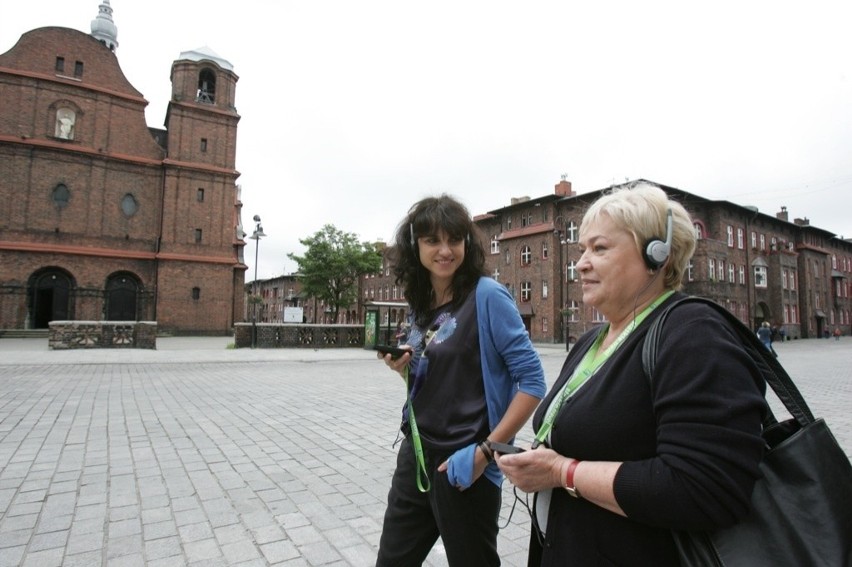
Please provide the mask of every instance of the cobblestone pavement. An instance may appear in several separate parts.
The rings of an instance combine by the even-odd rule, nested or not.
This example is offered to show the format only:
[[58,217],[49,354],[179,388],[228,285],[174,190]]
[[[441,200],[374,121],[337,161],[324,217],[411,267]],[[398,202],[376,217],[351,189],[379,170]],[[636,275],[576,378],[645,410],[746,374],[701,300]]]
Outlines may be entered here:
[[[129,350],[49,351],[43,339],[0,339],[0,566],[233,566],[373,566],[395,453],[393,446],[399,409],[403,401],[402,383],[368,352],[357,349],[311,350],[229,350],[230,338],[160,338],[157,351]],[[817,416],[824,416],[848,455],[852,450],[852,339],[792,341],[775,347]],[[513,498],[510,485],[505,486],[499,549],[505,566],[525,565],[529,517],[520,505],[509,518]],[[563,346],[538,345],[549,381],[554,380],[565,357]],[[447,565],[439,543],[428,558],[429,566]],[[520,445],[531,441],[529,426],[519,436]]]

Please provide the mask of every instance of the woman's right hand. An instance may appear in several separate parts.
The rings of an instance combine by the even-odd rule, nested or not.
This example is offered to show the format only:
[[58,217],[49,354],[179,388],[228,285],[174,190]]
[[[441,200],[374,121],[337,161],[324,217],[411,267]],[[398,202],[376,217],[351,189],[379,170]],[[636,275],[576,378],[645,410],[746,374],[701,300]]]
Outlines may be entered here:
[[520,453],[508,455],[498,454],[496,461],[498,466],[509,481],[518,488],[525,492],[530,493],[563,485],[561,474],[562,466],[568,459],[553,450],[542,446],[538,448]]
[[378,358],[383,359],[386,365],[393,370],[401,375],[402,375],[405,368],[410,362],[412,354],[412,348],[408,345],[400,345],[400,348],[405,348],[408,352],[394,359],[390,353],[383,356],[379,353],[377,354]]

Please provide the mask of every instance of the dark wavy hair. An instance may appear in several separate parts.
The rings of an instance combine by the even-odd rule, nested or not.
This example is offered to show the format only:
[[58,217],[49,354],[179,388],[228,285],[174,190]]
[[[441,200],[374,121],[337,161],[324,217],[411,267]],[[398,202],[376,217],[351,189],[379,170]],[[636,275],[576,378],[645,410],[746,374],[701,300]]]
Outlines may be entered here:
[[465,256],[463,262],[455,273],[451,283],[454,309],[463,302],[476,285],[479,278],[485,274],[485,253],[481,243],[480,232],[472,220],[466,207],[451,196],[443,194],[438,197],[429,197],[415,203],[397,229],[389,255],[397,285],[403,285],[404,294],[415,316],[415,322],[422,326],[427,325],[431,316],[433,291],[428,271],[420,262],[416,240],[423,236],[435,235],[442,229],[449,237],[465,241]]

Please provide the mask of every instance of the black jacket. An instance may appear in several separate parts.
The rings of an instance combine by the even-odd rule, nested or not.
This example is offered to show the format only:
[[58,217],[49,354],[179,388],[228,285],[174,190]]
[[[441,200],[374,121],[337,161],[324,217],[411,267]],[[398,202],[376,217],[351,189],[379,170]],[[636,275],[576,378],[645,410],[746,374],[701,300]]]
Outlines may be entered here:
[[[623,462],[614,481],[614,494],[627,519],[583,500],[570,497],[564,490],[554,489],[543,548],[533,533],[530,565],[556,566],[573,565],[679,565],[669,530],[701,530],[731,525],[748,512],[751,492],[759,473],[758,465],[763,451],[761,424],[765,409],[765,384],[731,328],[709,307],[694,303],[678,306],[669,316],[662,333],[656,363],[653,392],[642,366],[641,349],[648,327],[664,308],[683,294],[674,294],[648,317],[590,380],[567,401],[558,415],[551,433],[551,447],[561,454],[582,460]],[[569,354],[558,380],[534,416],[534,426],[537,432],[550,401],[593,342],[598,330],[593,330],[582,336]]]

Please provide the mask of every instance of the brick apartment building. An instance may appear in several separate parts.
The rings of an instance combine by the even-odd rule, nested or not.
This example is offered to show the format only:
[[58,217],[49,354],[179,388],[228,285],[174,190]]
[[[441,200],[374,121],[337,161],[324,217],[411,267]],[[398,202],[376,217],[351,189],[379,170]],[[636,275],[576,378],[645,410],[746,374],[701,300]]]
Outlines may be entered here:
[[[671,187],[660,185],[669,195],[683,204],[693,217],[698,243],[687,274],[684,292],[714,299],[754,329],[764,320],[783,330],[789,338],[817,338],[838,326],[846,336],[852,333],[852,241],[811,225],[806,217],[790,220],[784,206],[774,216],[726,201],[711,200]],[[509,205],[475,217],[485,239],[486,263],[490,275],[505,285],[514,297],[534,342],[571,342],[587,330],[605,321],[593,307],[584,306],[576,266],[580,256],[577,242],[580,223],[586,210],[608,188],[577,195],[568,181],[561,180],[552,193],[534,198],[513,198]],[[359,284],[362,301],[341,313],[337,323],[363,323],[365,310],[378,307],[382,326],[392,326],[406,317],[401,289],[394,281],[386,259],[380,273],[362,277]],[[302,296],[297,274],[257,281],[263,303],[258,321],[278,323],[284,305],[304,306],[307,323],[333,323],[316,300]],[[249,283],[246,294],[253,292]]]
[[[711,200],[671,187],[659,185],[674,199],[682,203],[692,216],[698,243],[688,271],[684,292],[710,298],[721,304],[752,328],[767,320],[793,338],[821,337],[826,330],[839,326],[846,335],[850,334],[852,307],[852,241],[840,238],[828,231],[811,226],[807,218],[790,221],[784,208],[772,216],[727,201]],[[553,193],[542,197],[513,199],[510,205],[477,217],[477,222],[486,236],[487,264],[492,276],[504,283],[514,296],[533,340],[540,341],[569,342],[605,320],[596,309],[582,304],[582,292],[576,267],[581,255],[577,243],[580,222],[586,210],[607,188],[579,195],[573,191],[570,182],[564,180],[556,185]]]
[[[785,208],[772,215],[723,200],[709,200],[673,187],[660,185],[671,197],[682,203],[692,216],[698,243],[687,274],[684,292],[714,299],[752,328],[767,320],[791,338],[816,338],[838,326],[846,336],[852,331],[852,241],[811,225],[806,218],[789,219]],[[581,255],[577,243],[580,223],[586,210],[607,188],[578,195],[567,180],[561,180],[552,193],[533,198],[528,197],[512,198],[510,204],[474,218],[483,234],[487,268],[491,276],[502,283],[512,292],[532,339],[537,342],[571,342],[587,330],[605,321],[600,313],[582,303],[582,292],[576,267]],[[405,310],[396,305],[404,300],[385,260],[381,273],[360,279],[362,303],[351,308],[347,315],[352,322],[363,321],[364,311],[379,302],[386,307],[380,311],[383,325],[403,319]]]
[[241,206],[235,166],[237,124],[240,118],[235,108],[236,75],[231,65],[208,50],[185,51],[171,66],[172,93],[162,130],[147,127],[144,112],[148,102],[125,78],[116,56],[117,34],[108,0],[103,0],[90,34],[61,27],[45,27],[24,33],[14,47],[0,57],[0,228],[0,329],[46,329],[50,320],[108,320],[157,321],[160,329],[179,333],[228,334],[244,312],[243,234],[240,218]]

